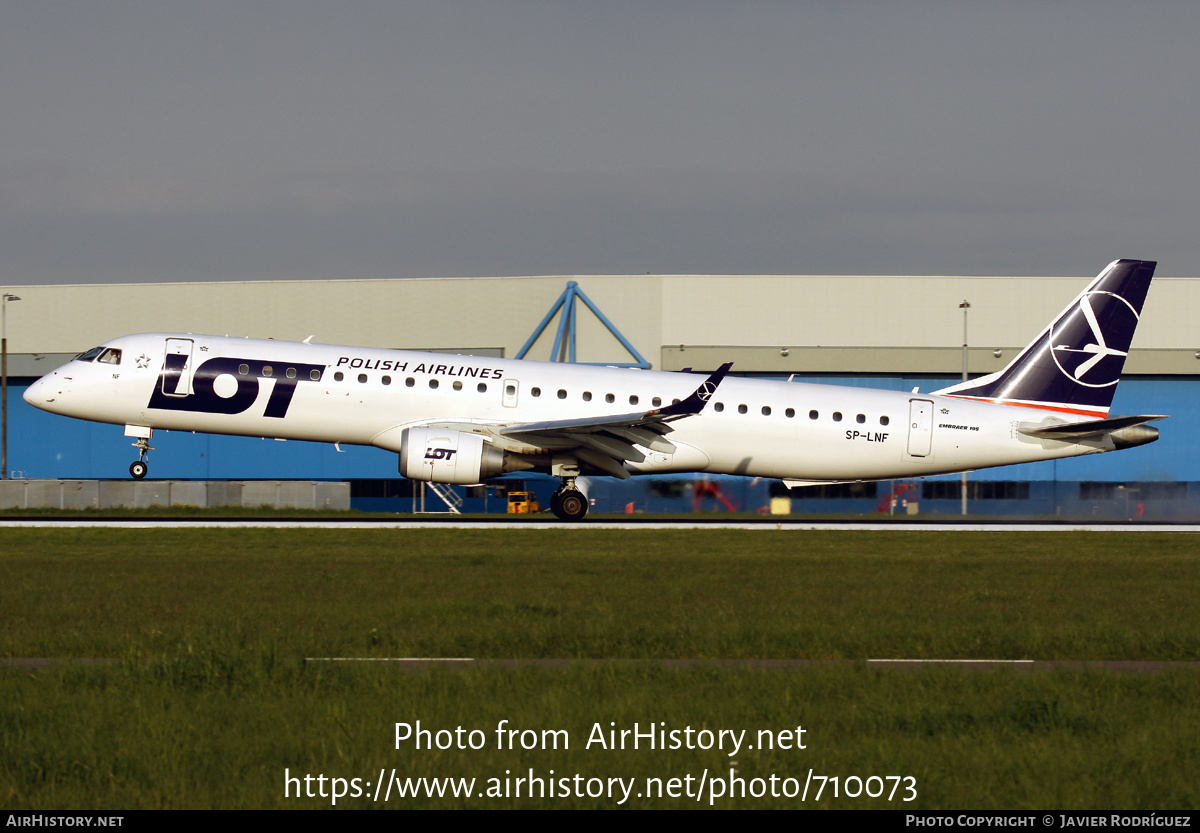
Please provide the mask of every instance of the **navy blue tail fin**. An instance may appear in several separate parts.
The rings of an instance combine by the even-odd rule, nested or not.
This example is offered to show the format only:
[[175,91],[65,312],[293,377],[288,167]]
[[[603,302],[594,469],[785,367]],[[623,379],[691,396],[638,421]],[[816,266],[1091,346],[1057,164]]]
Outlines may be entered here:
[[1061,314],[1003,370],[937,391],[937,394],[1045,409],[1100,418],[1107,416],[1156,265],[1154,261],[1120,260],[1111,263]]

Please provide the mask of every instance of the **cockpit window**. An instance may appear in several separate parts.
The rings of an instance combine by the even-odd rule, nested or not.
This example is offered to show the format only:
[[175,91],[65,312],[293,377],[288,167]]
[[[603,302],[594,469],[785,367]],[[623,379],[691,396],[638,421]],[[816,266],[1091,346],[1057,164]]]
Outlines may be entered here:
[[75,360],[80,361],[91,361],[104,350],[107,348],[100,346],[89,350],[76,356]]
[[122,350],[115,348],[106,348],[98,357],[96,361],[100,363],[115,364],[120,364],[121,360]]

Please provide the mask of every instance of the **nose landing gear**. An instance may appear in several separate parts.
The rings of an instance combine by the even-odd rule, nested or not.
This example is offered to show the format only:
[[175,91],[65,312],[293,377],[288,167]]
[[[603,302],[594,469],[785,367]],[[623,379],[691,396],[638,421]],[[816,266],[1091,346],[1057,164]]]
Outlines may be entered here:
[[139,459],[131,464],[129,468],[130,475],[135,479],[141,479],[145,478],[148,472],[148,464],[147,459],[149,451],[154,450],[149,444],[150,436],[151,433],[149,429],[139,429],[139,433],[145,432],[146,436],[138,436],[135,434],[131,434],[127,425],[127,435],[131,435],[136,436],[136,442],[131,445],[139,450]]

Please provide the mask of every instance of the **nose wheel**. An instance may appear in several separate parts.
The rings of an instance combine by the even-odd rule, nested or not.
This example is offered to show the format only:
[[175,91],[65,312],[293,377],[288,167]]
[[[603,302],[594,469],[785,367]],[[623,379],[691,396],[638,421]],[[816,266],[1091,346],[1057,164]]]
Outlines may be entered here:
[[574,486],[574,478],[564,478],[563,485],[551,496],[550,507],[553,513],[561,520],[572,522],[582,520],[588,511],[588,502],[586,496]]
[[140,452],[138,460],[132,463],[129,468],[130,475],[135,479],[139,480],[145,478],[148,473],[148,464],[147,459],[149,451],[153,450],[149,445],[149,438],[138,438],[134,445]]

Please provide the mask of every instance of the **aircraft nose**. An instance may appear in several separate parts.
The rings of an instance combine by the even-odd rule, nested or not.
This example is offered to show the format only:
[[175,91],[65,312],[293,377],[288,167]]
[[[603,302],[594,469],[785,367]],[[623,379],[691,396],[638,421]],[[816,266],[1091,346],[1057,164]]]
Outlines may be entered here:
[[27,388],[23,394],[23,399],[32,406],[44,409],[48,408],[58,395],[53,388],[53,377],[57,374],[49,374],[36,381]]

